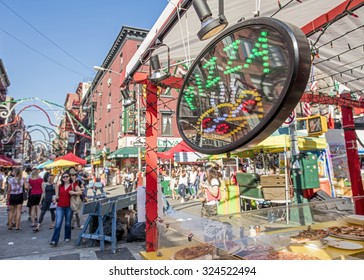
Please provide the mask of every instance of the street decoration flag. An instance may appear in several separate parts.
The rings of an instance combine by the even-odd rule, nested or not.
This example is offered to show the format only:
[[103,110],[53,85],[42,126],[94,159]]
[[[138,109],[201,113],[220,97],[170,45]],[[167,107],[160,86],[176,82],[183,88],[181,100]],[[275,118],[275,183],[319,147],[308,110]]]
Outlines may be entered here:
[[318,87],[318,82],[316,81],[312,81],[311,86],[310,84],[310,89],[312,92],[316,92]]
[[303,113],[304,117],[308,117],[311,116],[312,112],[311,111],[311,105],[309,103],[305,102],[304,101],[303,108]]

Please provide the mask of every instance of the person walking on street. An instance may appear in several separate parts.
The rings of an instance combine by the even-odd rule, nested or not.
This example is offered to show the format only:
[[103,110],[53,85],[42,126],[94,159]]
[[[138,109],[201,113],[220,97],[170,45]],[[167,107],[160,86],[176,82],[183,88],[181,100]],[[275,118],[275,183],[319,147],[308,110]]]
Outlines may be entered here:
[[13,221],[15,221],[15,231],[19,231],[20,229],[21,210],[24,199],[23,196],[23,187],[24,181],[22,178],[22,173],[20,168],[15,168],[12,173],[13,176],[8,178],[8,194],[7,192],[9,204],[8,223],[8,230],[12,230],[13,225]]
[[93,180],[93,170],[91,170],[91,174],[90,174],[83,170],[83,169],[82,165],[78,165],[77,167],[77,171],[80,179],[81,178],[83,182],[83,184],[86,188],[87,186],[91,180],[92,182]]
[[124,178],[124,187],[125,193],[128,193],[132,191],[133,189],[135,178],[135,176],[131,169],[131,168],[127,167],[126,170]]
[[31,171],[30,177],[28,183],[31,190],[29,198],[28,197],[30,207],[31,215],[31,220],[32,224],[31,227],[36,227],[36,225],[38,214],[38,207],[40,203],[42,194],[42,189],[43,179],[39,176],[37,168],[33,168],[32,173]]
[[[191,192],[191,199],[197,197],[197,194],[199,190],[199,174],[196,167],[194,166],[192,166],[192,168],[190,172],[190,180],[189,184],[190,184],[189,188]],[[192,192],[193,189],[193,194]]]
[[49,229],[53,229],[54,228],[55,216],[55,208],[52,203],[55,196],[55,192],[54,175],[50,174],[49,175],[47,179],[47,180],[42,183],[42,191],[41,208],[41,212],[37,225],[35,229],[33,229],[34,233],[39,231],[46,212],[48,210],[50,211],[52,224],[50,225]]
[[181,199],[181,203],[184,203],[186,200],[186,191],[188,184],[188,178],[187,173],[185,168],[180,168],[177,173],[178,179],[178,194],[180,195]]
[[28,167],[23,171],[22,176],[24,180],[24,200],[27,201],[26,208],[28,209],[23,209],[23,206],[22,209],[22,213],[24,212],[28,212],[28,221],[31,221],[31,207],[29,203],[29,197],[31,193],[31,189],[28,182],[29,182],[30,175],[32,171],[32,167]]
[[56,194],[55,198],[57,202],[56,213],[56,223],[53,235],[50,244],[52,246],[57,246],[60,236],[63,220],[65,220],[65,227],[64,238],[65,242],[70,242],[71,238],[71,222],[73,213],[70,206],[71,195],[80,195],[83,193],[77,185],[77,184],[73,183],[68,172],[62,173],[61,181],[60,185],[56,186]]
[[[73,211],[73,216],[71,225],[71,229],[75,228],[74,227],[74,224],[76,221],[78,229],[82,229],[81,226],[80,215],[80,211],[82,207],[82,204],[80,204],[80,209],[72,209]],[[77,185],[80,189],[83,194],[84,189],[83,182],[78,178],[78,174],[75,171],[71,170],[69,174],[70,174],[72,182],[73,182],[74,186]],[[81,201],[83,201],[82,198],[81,196]]]
[[[4,192],[4,187],[3,189],[4,181],[4,175],[2,170],[0,168],[0,199],[2,194],[3,196]],[[5,199],[5,196],[4,197]]]

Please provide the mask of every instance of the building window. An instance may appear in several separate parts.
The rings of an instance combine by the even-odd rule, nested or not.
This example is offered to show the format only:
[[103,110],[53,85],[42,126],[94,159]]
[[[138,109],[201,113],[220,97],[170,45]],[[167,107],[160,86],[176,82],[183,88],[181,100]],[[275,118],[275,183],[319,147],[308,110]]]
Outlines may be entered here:
[[170,113],[162,113],[162,136],[171,136],[172,134],[172,114]]
[[114,120],[112,120],[111,127],[111,142],[115,141],[114,140],[114,138],[115,134],[114,136],[115,131],[114,126]]

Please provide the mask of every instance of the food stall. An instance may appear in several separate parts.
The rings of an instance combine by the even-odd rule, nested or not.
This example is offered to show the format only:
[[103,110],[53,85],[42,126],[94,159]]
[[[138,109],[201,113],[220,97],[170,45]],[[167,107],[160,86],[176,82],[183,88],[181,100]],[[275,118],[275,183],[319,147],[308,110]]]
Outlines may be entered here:
[[[140,252],[141,256],[145,259],[157,260],[186,259],[221,260],[225,259],[238,260],[278,259],[283,260],[333,260],[364,259],[364,216],[353,215],[354,204],[357,199],[352,200],[334,199],[327,201],[317,201],[302,205],[290,205],[287,213],[285,207],[273,207],[227,215],[222,215],[210,220],[184,212],[172,211],[158,223],[158,249],[154,252]],[[290,215],[294,212],[302,213],[308,210],[303,208],[309,208],[312,218],[312,223],[300,223],[295,220],[286,224],[286,215]]]

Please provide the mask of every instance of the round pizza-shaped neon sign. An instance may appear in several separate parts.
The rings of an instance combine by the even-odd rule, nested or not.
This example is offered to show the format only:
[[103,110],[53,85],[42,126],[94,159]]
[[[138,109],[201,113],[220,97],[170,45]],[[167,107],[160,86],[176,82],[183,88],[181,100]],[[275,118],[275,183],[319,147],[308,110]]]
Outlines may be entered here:
[[310,49],[305,35],[299,28],[275,19],[260,18],[246,21],[238,24],[228,29],[212,41],[198,56],[187,74],[179,96],[177,108],[177,121],[180,134],[187,144],[197,151],[207,154],[217,154],[250,147],[259,143],[274,132],[289,116],[299,101],[307,83],[310,71]]

